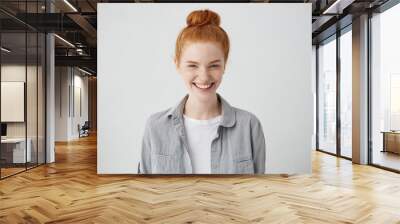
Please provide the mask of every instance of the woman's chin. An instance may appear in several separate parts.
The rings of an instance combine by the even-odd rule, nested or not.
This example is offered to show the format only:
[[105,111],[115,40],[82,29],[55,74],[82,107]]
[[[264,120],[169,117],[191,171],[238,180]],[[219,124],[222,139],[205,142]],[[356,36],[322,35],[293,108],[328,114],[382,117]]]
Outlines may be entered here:
[[211,100],[215,97],[216,93],[215,91],[200,92],[198,91],[192,91],[191,95],[198,99],[202,101],[206,101]]

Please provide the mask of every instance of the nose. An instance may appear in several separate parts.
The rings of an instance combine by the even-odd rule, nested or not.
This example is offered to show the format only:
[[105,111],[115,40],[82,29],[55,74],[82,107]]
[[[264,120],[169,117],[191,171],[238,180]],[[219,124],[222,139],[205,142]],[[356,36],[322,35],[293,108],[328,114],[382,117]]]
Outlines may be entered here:
[[208,81],[210,77],[209,72],[207,69],[208,68],[201,67],[203,68],[199,69],[198,74],[198,76],[197,74],[199,80],[204,81]]

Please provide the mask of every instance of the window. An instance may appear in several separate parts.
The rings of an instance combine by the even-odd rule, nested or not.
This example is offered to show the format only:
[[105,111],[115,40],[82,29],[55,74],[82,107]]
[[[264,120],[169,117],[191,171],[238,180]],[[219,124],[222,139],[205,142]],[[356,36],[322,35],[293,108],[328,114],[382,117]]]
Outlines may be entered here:
[[352,38],[351,25],[348,31],[344,33],[340,36],[340,122],[341,120],[340,129],[340,140],[341,144],[340,151],[341,156],[352,158]]
[[372,164],[396,170],[400,170],[400,80],[400,65],[399,61],[400,53],[400,34],[398,31],[398,24],[400,24],[400,6],[399,4],[381,13],[373,15],[371,19],[371,36],[372,43],[371,56],[372,60],[371,83],[371,125],[372,149],[371,154]]
[[318,51],[318,108],[319,106],[318,115],[318,149],[332,153],[336,153],[336,83],[336,38],[324,44],[319,46]]

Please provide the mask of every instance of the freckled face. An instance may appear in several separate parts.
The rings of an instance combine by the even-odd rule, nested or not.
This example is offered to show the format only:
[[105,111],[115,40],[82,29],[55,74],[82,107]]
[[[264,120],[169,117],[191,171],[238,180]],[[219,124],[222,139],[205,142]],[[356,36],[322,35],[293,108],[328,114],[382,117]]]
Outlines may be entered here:
[[221,83],[225,68],[224,55],[222,49],[217,43],[207,42],[186,43],[181,54],[180,63],[176,64],[178,73],[180,74],[191,97],[194,97],[201,101],[205,101],[215,96],[217,89]]

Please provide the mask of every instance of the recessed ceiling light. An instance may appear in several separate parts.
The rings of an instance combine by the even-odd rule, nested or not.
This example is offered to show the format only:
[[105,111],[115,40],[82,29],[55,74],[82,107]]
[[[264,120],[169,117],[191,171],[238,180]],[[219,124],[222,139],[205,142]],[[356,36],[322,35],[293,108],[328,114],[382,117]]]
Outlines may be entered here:
[[343,9],[347,7],[352,4],[355,0],[336,0],[325,10],[324,10],[322,14],[341,14],[343,13]]
[[4,47],[1,47],[1,51],[3,51],[7,53],[10,53],[12,51]]
[[78,10],[69,2],[67,1],[69,0],[64,0],[64,1],[73,11],[78,12]]
[[78,67],[78,71],[79,70],[84,73],[90,75],[91,76],[93,75],[89,72]]
[[75,48],[75,45],[74,45],[70,42],[60,36],[56,34],[53,35],[68,45],[74,48]]

